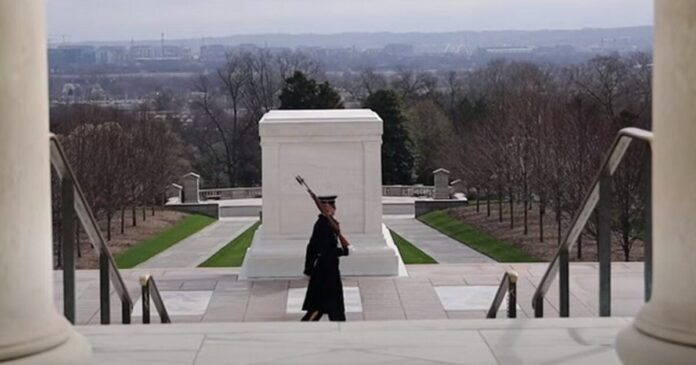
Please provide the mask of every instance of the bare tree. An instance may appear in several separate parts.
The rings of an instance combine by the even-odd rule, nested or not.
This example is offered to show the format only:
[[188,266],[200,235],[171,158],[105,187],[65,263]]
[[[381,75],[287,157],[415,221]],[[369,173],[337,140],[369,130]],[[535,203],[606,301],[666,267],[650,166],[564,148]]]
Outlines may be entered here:
[[219,182],[216,171],[222,171],[226,178],[228,187],[258,183],[260,176],[260,148],[258,138],[258,121],[268,111],[278,106],[278,97],[285,78],[297,69],[312,76],[319,74],[319,65],[301,54],[290,52],[275,54],[267,50],[228,54],[226,63],[213,75],[201,75],[193,81],[197,94],[190,103],[194,113],[194,123],[185,130],[187,141],[195,146],[197,158],[197,170],[203,172],[207,181]]

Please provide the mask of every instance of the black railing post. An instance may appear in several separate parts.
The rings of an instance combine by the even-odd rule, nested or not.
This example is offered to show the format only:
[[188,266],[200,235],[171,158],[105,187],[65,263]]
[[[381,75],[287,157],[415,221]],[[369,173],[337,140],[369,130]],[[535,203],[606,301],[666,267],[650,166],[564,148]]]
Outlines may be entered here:
[[109,262],[107,254],[101,252],[99,255],[100,298],[100,310],[101,324],[110,324],[110,289],[109,266]]
[[123,299],[121,302],[122,306],[122,324],[130,324],[131,322],[131,312],[132,308],[130,304],[127,300]]
[[559,254],[559,317],[569,317],[569,255],[567,247],[561,247]]
[[74,186],[72,180],[66,178],[61,181],[61,199],[62,197],[61,222],[62,258],[63,274],[63,296],[64,314],[67,320],[74,324],[76,319],[75,271],[75,256],[74,252],[75,244],[75,224],[74,201]]
[[645,302],[649,301],[651,296],[652,288],[653,257],[652,230],[652,156],[650,150],[649,153],[646,164],[645,187],[646,191],[645,192],[646,199],[645,204],[645,220],[644,243],[644,274],[645,296]]
[[150,300],[149,283],[149,278],[146,274],[140,278],[141,290],[142,314],[142,324],[150,324]]
[[540,296],[534,299],[533,308],[534,306],[534,314],[535,318],[542,318],[544,314],[543,315],[544,298]]
[[508,277],[509,282],[508,295],[508,318],[517,318],[517,309],[516,311],[517,303],[517,289],[516,291],[517,275],[512,275]]
[[607,317],[611,315],[611,206],[612,198],[611,175],[605,171],[600,178],[599,189],[598,216],[598,250],[599,272],[599,315],[603,317]]

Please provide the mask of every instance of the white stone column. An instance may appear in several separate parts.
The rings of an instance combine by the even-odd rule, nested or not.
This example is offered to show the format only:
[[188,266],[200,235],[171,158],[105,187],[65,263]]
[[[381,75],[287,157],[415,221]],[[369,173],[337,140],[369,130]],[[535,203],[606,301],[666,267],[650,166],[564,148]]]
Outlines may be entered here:
[[48,133],[48,86],[43,0],[23,0],[19,1],[0,1],[0,362],[18,364],[86,364],[90,362],[90,349],[87,343],[55,309],[53,299],[52,274],[52,249],[50,175]]
[[692,364],[696,362],[696,223],[696,130],[696,0],[657,0],[655,11],[654,101],[653,190],[654,253],[653,290],[651,301],[642,307],[632,326],[621,332],[617,341],[617,351],[625,364]]

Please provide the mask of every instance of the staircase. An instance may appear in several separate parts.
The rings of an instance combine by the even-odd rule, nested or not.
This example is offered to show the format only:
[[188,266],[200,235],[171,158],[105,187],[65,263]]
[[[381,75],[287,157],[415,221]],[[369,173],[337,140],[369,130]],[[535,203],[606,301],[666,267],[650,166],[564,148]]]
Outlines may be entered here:
[[[61,225],[63,281],[63,308],[65,317],[74,324],[76,319],[75,266],[74,258],[75,236],[75,217],[79,220],[99,258],[100,310],[101,324],[111,324],[110,295],[110,283],[114,286],[115,292],[121,303],[121,323],[126,324],[131,324],[131,314],[133,310],[133,301],[110,251],[91,208],[86,200],[82,189],[68,161],[67,156],[58,139],[55,135],[51,135],[49,140],[50,146],[50,157],[51,163],[61,182],[61,199],[62,203],[61,220]],[[170,319],[153,277],[149,275],[143,275],[141,282],[143,301],[143,323],[149,323],[150,302],[147,298],[152,298],[162,323],[169,323]]]

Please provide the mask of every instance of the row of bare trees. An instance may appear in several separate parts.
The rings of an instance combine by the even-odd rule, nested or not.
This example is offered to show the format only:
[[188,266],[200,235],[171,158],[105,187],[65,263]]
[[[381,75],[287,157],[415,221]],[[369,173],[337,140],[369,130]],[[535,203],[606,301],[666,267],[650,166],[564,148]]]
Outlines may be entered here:
[[[145,207],[150,206],[154,214],[154,206],[162,203],[165,188],[183,174],[187,169],[186,148],[179,136],[173,130],[170,121],[151,119],[145,111],[130,113],[83,105],[74,105],[65,110],[55,111],[52,127],[66,150],[67,156],[86,197],[98,220],[106,223],[106,239],[111,240],[113,228],[112,222],[116,216],[120,215],[120,232],[124,233],[126,226],[126,211],[131,209],[131,226],[137,225],[136,208],[141,206],[144,221],[147,215]],[[59,211],[60,198],[54,200],[54,211]],[[58,218],[54,224],[55,230],[60,228]],[[60,192],[57,180],[53,191]],[[77,255],[81,255],[79,244]],[[61,235],[55,234],[57,240]]]
[[[478,205],[483,198],[487,201],[486,214],[497,214],[500,221],[508,220],[511,227],[522,224],[524,234],[529,234],[528,215],[535,204],[539,215],[539,241],[545,241],[547,220],[555,220],[558,239],[562,237],[564,226],[579,207],[604,155],[620,128],[632,126],[651,129],[651,55],[643,53],[599,56],[579,65],[559,66],[497,60],[481,69],[470,71],[429,72],[404,69],[388,74],[367,69],[355,74],[345,74],[333,80],[356,99],[360,100],[377,89],[390,88],[399,94],[408,110],[408,122],[416,159],[415,180],[422,183],[432,183],[432,170],[445,166],[469,186]],[[635,241],[641,239],[645,228],[643,216],[646,196],[643,186],[649,173],[646,167],[646,148],[637,144],[628,153],[613,179],[613,231],[627,261]],[[583,234],[596,239],[595,216]],[[520,203],[524,212],[521,223],[515,221],[515,202]],[[582,235],[575,255],[583,257]],[[491,213],[491,200],[498,211]],[[504,216],[504,203],[508,211]]]
[[[650,129],[651,82],[651,58],[644,53],[628,56],[600,56],[580,65],[562,68],[524,63],[497,61],[480,70],[463,75],[459,87],[439,94],[439,104],[450,118],[456,138],[444,138],[436,161],[455,171],[475,193],[476,199],[494,199],[498,205],[499,220],[504,221],[502,204],[509,204],[509,224],[515,227],[514,202],[522,202],[524,211],[524,234],[528,233],[527,211],[537,202],[540,225],[539,241],[544,241],[544,221],[546,213],[552,213],[557,225],[559,241],[562,234],[563,225],[578,209],[603,158],[620,128],[632,126]],[[645,191],[642,187],[647,173],[645,148],[632,148],[615,176],[613,184],[614,232],[627,260],[634,243],[643,236],[644,224]],[[595,225],[591,223],[585,233],[596,237]],[[582,258],[582,240],[577,245],[577,257]]]

